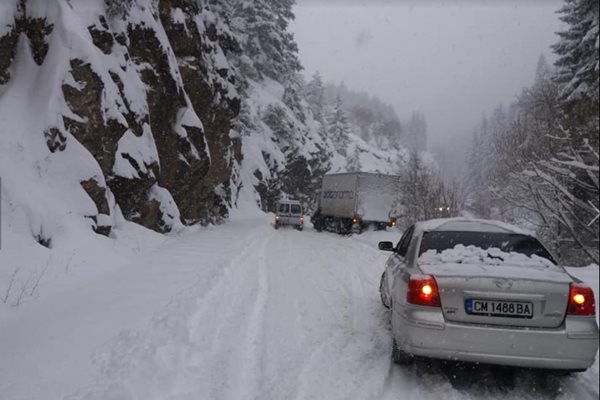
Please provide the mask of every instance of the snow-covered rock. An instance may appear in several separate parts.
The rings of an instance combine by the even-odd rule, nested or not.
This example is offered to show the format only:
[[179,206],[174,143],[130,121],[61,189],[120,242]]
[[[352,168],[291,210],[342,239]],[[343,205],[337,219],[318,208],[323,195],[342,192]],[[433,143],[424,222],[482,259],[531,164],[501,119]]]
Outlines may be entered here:
[[[174,206],[184,222],[213,221],[225,217],[231,191],[214,192],[217,185],[229,186],[235,161],[234,140],[229,135],[231,119],[238,113],[239,97],[233,84],[235,77],[214,34],[220,33],[216,25],[201,16],[211,11],[187,1],[128,1],[124,2],[89,0],[84,2],[27,0],[22,2],[3,2],[0,32],[0,118],[2,122],[3,158],[7,165],[0,172],[7,182],[22,181],[24,169],[37,168],[48,174],[51,168],[71,171],[69,175],[51,175],[47,178],[58,186],[69,183],[74,189],[61,194],[73,198],[89,195],[95,204],[112,204],[112,209],[82,211],[82,216],[98,220],[98,214],[113,216],[117,204],[126,218],[158,231],[168,231],[182,222],[162,219],[161,208]],[[28,156],[8,161],[18,146]],[[157,184],[169,191],[169,196],[155,196]],[[152,206],[156,202],[168,197],[175,202],[171,205]],[[110,231],[111,219],[103,216],[105,234]],[[31,208],[32,213],[42,213],[41,207],[35,203]],[[6,184],[5,192],[14,194],[15,189]],[[90,193],[91,178],[97,187]],[[79,182],[88,182],[82,189]]]

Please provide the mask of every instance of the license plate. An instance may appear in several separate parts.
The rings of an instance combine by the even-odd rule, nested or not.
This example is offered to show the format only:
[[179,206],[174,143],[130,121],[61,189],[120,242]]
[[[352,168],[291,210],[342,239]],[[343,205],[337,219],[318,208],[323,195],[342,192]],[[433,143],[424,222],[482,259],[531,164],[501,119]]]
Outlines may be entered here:
[[466,313],[473,315],[478,315],[498,317],[527,318],[533,318],[533,307],[532,303],[528,302],[501,301],[491,300],[471,299],[467,299],[465,303]]

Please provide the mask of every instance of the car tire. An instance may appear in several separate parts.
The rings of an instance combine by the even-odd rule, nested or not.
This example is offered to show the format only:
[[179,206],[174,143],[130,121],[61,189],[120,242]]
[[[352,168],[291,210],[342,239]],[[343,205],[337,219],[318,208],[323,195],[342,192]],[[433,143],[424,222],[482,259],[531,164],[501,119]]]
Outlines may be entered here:
[[392,360],[395,364],[402,365],[409,365],[413,363],[414,361],[414,356],[402,350],[398,347],[395,339],[393,340],[392,351]]
[[277,223],[275,223],[274,227],[276,230],[279,229],[279,224]]
[[379,291],[380,293],[380,298],[382,303],[386,308],[390,309],[390,307],[387,301],[387,299],[384,293],[385,277],[385,271],[384,271],[381,276]]

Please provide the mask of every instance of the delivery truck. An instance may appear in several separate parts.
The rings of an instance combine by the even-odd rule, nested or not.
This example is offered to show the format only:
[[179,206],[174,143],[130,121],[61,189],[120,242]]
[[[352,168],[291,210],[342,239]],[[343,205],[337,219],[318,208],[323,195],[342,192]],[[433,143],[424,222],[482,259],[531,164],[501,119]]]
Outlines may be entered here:
[[400,176],[373,173],[354,172],[348,173],[327,174],[323,177],[321,189],[316,192],[315,199],[316,207],[311,220],[316,231],[327,230],[343,234],[354,232],[358,233],[369,227],[380,229],[396,225],[396,219],[395,210],[398,203],[400,186]]

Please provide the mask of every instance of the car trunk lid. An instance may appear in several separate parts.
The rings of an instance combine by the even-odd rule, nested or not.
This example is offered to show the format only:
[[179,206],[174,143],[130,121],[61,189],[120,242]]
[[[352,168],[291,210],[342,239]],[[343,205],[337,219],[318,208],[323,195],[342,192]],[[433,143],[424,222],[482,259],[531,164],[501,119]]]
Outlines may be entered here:
[[449,321],[469,323],[530,327],[557,327],[561,325],[565,316],[568,301],[570,277],[559,267],[545,263],[533,263],[529,265],[512,265],[506,264],[488,265],[456,263],[420,264],[420,269],[426,274],[432,275],[438,284],[444,317]]

